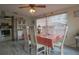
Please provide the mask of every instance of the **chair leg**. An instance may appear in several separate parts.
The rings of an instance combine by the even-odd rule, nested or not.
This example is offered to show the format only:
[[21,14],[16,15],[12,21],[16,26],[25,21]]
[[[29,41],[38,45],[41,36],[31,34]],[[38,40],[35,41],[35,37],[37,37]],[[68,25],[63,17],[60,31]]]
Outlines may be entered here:
[[76,40],[76,49],[78,46],[77,47],[78,42],[76,38]]
[[46,55],[48,55],[49,54],[48,47],[46,47]]
[[61,49],[61,55],[64,55],[64,46],[62,44]]

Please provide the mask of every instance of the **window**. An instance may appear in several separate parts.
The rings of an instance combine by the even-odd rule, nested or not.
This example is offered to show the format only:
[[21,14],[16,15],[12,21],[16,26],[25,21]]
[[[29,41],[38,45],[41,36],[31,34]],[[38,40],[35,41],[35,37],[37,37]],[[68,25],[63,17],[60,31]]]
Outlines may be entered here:
[[38,25],[41,26],[41,34],[52,34],[50,35],[57,34],[64,34],[65,27],[67,23],[67,14],[65,13],[63,14],[61,14],[57,15],[44,18],[38,19],[37,20],[37,27]]

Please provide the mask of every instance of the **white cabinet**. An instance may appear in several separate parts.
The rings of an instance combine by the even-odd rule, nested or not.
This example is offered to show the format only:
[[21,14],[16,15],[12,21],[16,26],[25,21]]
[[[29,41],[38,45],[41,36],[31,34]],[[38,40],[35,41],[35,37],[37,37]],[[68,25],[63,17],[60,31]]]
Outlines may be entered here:
[[17,24],[17,36],[18,40],[23,39],[23,33],[24,35],[23,30],[26,29],[26,20],[21,17],[18,17]]

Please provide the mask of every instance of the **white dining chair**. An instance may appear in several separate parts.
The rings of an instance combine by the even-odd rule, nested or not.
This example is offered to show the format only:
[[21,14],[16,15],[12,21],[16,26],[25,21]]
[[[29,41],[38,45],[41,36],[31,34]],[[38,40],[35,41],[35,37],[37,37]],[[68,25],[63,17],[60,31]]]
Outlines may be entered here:
[[67,25],[64,33],[64,37],[55,43],[53,49],[56,47],[60,48],[61,55],[65,54],[64,53],[64,43],[66,39],[68,30],[68,26]]

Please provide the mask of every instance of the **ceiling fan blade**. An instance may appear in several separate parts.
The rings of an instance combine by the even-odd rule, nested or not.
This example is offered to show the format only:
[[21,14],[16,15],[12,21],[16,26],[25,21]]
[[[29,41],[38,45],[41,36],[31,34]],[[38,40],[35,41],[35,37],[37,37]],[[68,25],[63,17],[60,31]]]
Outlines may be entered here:
[[35,5],[35,7],[42,8],[46,8],[46,6],[44,5]]
[[28,8],[30,6],[20,6],[22,7],[18,7],[21,8]]

